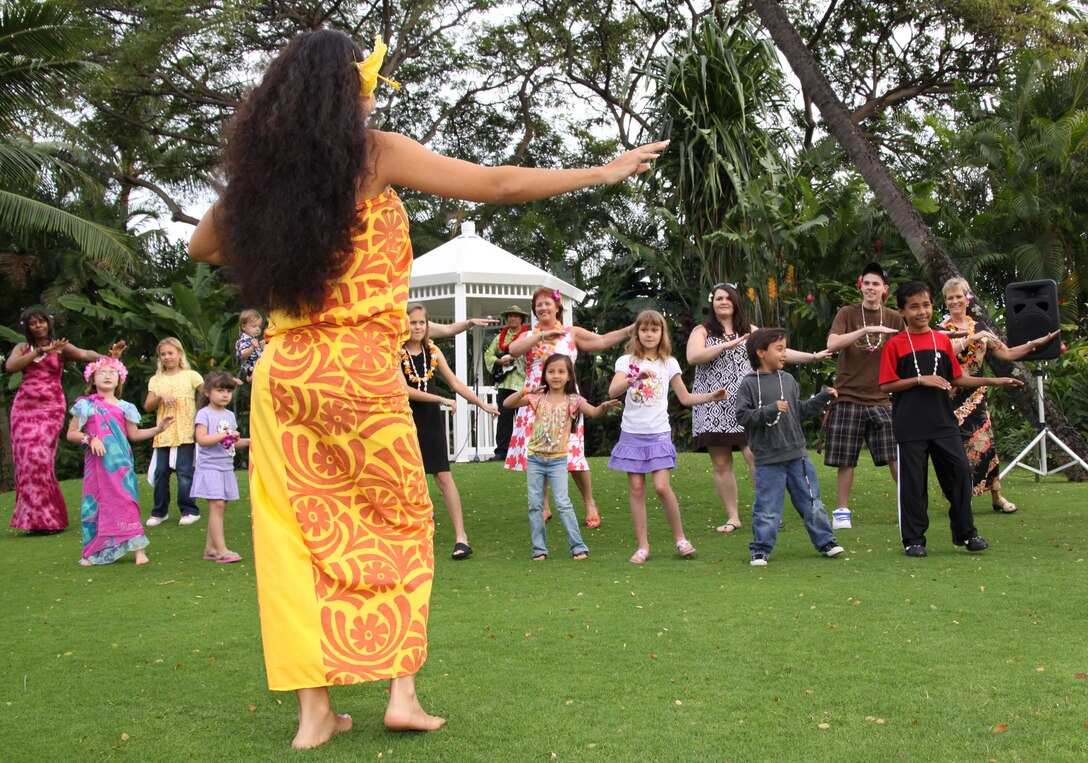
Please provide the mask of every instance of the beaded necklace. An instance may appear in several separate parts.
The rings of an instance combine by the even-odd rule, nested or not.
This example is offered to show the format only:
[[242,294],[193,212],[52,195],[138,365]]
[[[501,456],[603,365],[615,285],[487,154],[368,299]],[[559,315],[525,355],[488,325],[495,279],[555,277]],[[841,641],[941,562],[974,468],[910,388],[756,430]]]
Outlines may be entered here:
[[[878,334],[875,345],[871,343],[870,335],[867,331],[863,336],[864,337],[868,353],[873,353],[879,350],[881,345],[883,334]],[[865,317],[865,307],[863,303],[861,306],[861,316],[863,327],[867,329],[867,325]],[[879,317],[879,326],[883,329],[883,312],[879,305],[877,309]]]
[[[911,333],[907,330],[906,335],[916,370],[917,378],[922,376],[914,346],[911,337]],[[931,330],[930,332],[933,343],[934,359],[933,375],[938,376],[938,364],[939,354],[937,350],[936,337],[936,332]]]
[[428,339],[425,347],[422,347],[420,366],[417,374],[414,358],[408,351],[406,344],[402,346],[401,351],[402,367],[409,382],[413,384],[421,391],[425,391],[428,382],[434,375],[438,362],[438,349],[432,340]]
[[[757,371],[757,407],[762,409],[762,391],[759,379],[761,372]],[[780,391],[779,400],[785,400],[783,383],[782,378],[782,371],[778,369],[777,374]],[[774,427],[779,423],[783,411],[779,410],[773,422],[766,423],[766,427]]]

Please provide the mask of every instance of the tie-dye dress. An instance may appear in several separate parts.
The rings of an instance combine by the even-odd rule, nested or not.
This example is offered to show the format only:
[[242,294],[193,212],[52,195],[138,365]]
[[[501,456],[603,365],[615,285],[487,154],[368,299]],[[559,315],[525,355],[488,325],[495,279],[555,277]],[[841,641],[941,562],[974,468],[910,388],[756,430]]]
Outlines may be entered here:
[[22,372],[22,379],[10,412],[10,425],[16,488],[16,501],[10,527],[30,531],[58,531],[67,528],[69,522],[64,498],[55,475],[56,449],[64,423],[66,403],[61,383],[63,360],[60,352],[52,352],[30,363]]
[[78,398],[70,411],[78,420],[80,430],[89,437],[98,437],[105,449],[104,456],[97,456],[86,446],[81,513],[83,558],[94,565],[109,564],[130,552],[145,548],[148,544],[141,521],[132,449],[126,434],[126,420],[139,425],[141,417],[134,405],[126,401],[108,402],[99,394]]
[[408,336],[406,306],[412,253],[406,213],[396,193],[389,190],[360,204],[352,252],[328,284],[324,306],[317,312],[298,317],[272,312],[265,352],[254,373],[251,419],[251,493],[258,594],[265,661],[270,689],[285,690],[386,679],[415,674],[426,660],[428,607],[433,575],[432,514],[415,428],[400,375],[399,348]]

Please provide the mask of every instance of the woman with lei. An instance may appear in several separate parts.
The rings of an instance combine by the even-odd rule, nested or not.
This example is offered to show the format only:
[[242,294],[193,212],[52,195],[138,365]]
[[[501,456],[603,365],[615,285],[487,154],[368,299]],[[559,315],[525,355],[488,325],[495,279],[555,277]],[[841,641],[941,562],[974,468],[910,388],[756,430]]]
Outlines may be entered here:
[[[577,326],[564,327],[562,323],[564,309],[559,291],[542,286],[534,292],[531,306],[538,322],[533,330],[515,340],[508,349],[513,357],[526,356],[526,390],[533,390],[542,386],[542,370],[544,361],[551,355],[557,353],[569,356],[574,364],[579,352],[600,352],[611,348],[630,337],[633,325],[601,335]],[[571,430],[567,453],[568,467],[583,497],[586,515],[585,526],[592,529],[600,526],[601,518],[592,493],[592,484],[584,444],[584,423],[580,420]],[[526,471],[528,436],[532,429],[534,414],[531,405],[519,408],[514,421],[513,431],[504,468],[518,471]]]
[[[368,128],[386,46],[378,40],[370,57],[344,33],[326,29],[299,34],[279,53],[235,113],[226,145],[224,194],[201,219],[188,247],[193,259],[227,265],[245,303],[270,310],[266,350],[255,370],[250,473],[255,565],[267,680],[272,690],[297,692],[295,748],[314,748],[352,727],[351,717],[333,712],[328,686],[390,680],[383,724],[393,731],[430,731],[446,721],[423,710],[414,679],[428,657],[427,623],[434,569],[432,509],[398,351],[408,333],[406,311],[412,251],[407,213],[392,185],[480,203],[518,203],[621,180],[647,169],[665,143],[642,146],[601,167],[574,170],[481,166],[435,154],[409,137]],[[413,374],[425,380],[430,359]]]
[[[716,528],[719,533],[730,534],[741,528],[737,484],[733,466],[733,450],[739,450],[752,471],[754,467],[754,456],[748,447],[743,428],[737,421],[735,403],[741,380],[752,371],[747,352],[746,341],[749,334],[758,328],[747,319],[739,292],[734,284],[720,283],[713,286],[708,296],[710,308],[707,322],[692,329],[686,348],[686,362],[696,367],[692,394],[707,394],[723,388],[728,392],[724,399],[694,406],[692,410],[693,449],[697,452],[708,452],[711,459],[717,491],[727,514],[727,522]],[[812,363],[831,356],[827,349],[812,354],[788,349],[787,361],[791,363]]]
[[[12,374],[22,372],[22,378],[10,412],[10,422],[16,493],[15,506],[10,527],[34,533],[53,533],[66,529],[69,523],[65,502],[55,475],[56,449],[64,422],[66,403],[61,383],[64,361],[69,360],[88,362],[104,357],[95,351],[80,349],[64,339],[55,339],[53,318],[40,307],[23,310],[20,320],[26,340],[16,345],[5,364],[5,370]],[[110,350],[111,357],[119,357],[126,344],[120,340]]]
[[455,560],[467,559],[473,552],[464,527],[462,507],[458,490],[451,473],[447,450],[446,426],[441,411],[441,407],[449,407],[452,414],[456,412],[456,399],[443,397],[437,394],[436,371],[454,392],[493,416],[499,412],[480,398],[452,372],[443,354],[430,338],[428,314],[422,305],[415,304],[408,306],[409,338],[400,351],[401,368],[407,385],[408,396],[422,456],[424,472],[433,476],[446,504],[455,535],[455,544],[451,558]]
[[[1018,507],[1002,495],[999,477],[999,462],[987,402],[987,387],[971,388],[955,388],[951,390],[956,417],[959,424],[972,474],[974,496],[982,496],[988,489],[991,493],[993,511],[1001,513],[1016,513]],[[1059,330],[1015,347],[1008,347],[988,330],[977,330],[974,319],[967,312],[973,297],[966,279],[955,277],[946,281],[942,290],[948,312],[940,326],[953,335],[952,344],[964,374],[976,376],[981,374],[987,352],[1006,362],[1020,360],[1058,335]]]

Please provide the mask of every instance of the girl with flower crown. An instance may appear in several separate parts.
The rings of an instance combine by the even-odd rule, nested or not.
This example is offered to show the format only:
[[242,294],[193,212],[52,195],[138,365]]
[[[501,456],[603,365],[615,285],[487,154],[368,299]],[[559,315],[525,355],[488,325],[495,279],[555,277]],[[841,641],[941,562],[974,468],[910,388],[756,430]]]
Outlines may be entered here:
[[442,353],[430,338],[427,311],[422,305],[414,304],[408,307],[409,338],[400,351],[400,359],[423,461],[424,473],[433,475],[446,504],[455,535],[455,544],[451,558],[455,560],[467,559],[473,552],[464,527],[462,507],[458,490],[451,474],[447,451],[446,430],[441,411],[442,406],[450,408],[451,414],[456,413],[456,399],[437,395],[436,374],[440,374],[453,391],[493,416],[499,411],[480,398],[452,372]]
[[[15,505],[10,527],[34,533],[58,532],[68,527],[68,513],[55,473],[56,448],[64,424],[65,398],[61,383],[64,361],[69,360],[88,362],[104,357],[95,351],[80,349],[63,338],[55,338],[52,316],[40,308],[27,308],[19,318],[27,341],[18,343],[6,360],[5,369],[10,374],[23,373],[10,413],[10,423],[15,482]],[[124,341],[118,341],[110,349],[110,356],[119,357],[125,346]]]
[[[508,350],[513,357],[526,356],[526,391],[541,387],[543,362],[552,354],[565,354],[576,362],[579,351],[599,352],[613,347],[631,336],[632,325],[601,335],[577,326],[563,326],[564,309],[560,293],[555,289],[540,287],[533,293],[532,308],[537,321],[532,332],[528,332],[512,342]],[[582,495],[585,509],[585,526],[591,529],[600,527],[601,519],[593,494],[588,462],[585,454],[584,425],[580,420],[571,430],[568,451],[568,467]],[[527,467],[528,444],[535,413],[530,405],[519,409],[515,421],[504,468],[524,472]],[[545,499],[544,510],[545,518],[550,516]]]
[[83,446],[85,460],[81,514],[83,545],[81,566],[110,564],[130,552],[135,552],[136,565],[146,564],[149,559],[143,549],[149,544],[141,525],[131,442],[151,439],[172,424],[172,416],[163,417],[155,427],[139,429],[140,415],[134,405],[117,397],[127,376],[127,368],[117,359],[104,357],[90,363],[85,367],[84,378],[89,382],[86,396],[78,398],[70,411],[72,417],[67,434],[67,442]]
[[672,438],[668,412],[668,389],[672,389],[681,403],[689,407],[724,399],[727,393],[723,387],[702,395],[690,393],[682,379],[678,362],[672,355],[672,346],[664,316],[655,310],[645,310],[638,315],[634,324],[634,335],[625,348],[626,353],[615,362],[615,374],[609,386],[609,395],[615,398],[626,392],[620,439],[614,447],[608,464],[610,468],[629,473],[630,507],[638,546],[628,561],[640,565],[650,558],[646,510],[646,475],[650,475],[653,487],[660,500],[680,555],[689,558],[696,550],[684,534],[677,500],[670,483],[670,470],[676,469],[677,457]]
[[295,748],[312,748],[351,728],[351,718],[332,711],[328,685],[390,680],[384,723],[391,730],[435,730],[445,721],[425,711],[416,693],[415,676],[427,658],[427,620],[433,575],[433,513],[401,371],[399,349],[407,332],[406,307],[412,250],[407,213],[392,185],[478,203],[515,203],[544,198],[599,184],[611,184],[648,169],[666,143],[643,145],[600,167],[583,169],[485,167],[435,154],[411,138],[368,127],[386,46],[378,40],[370,57],[344,33],[326,29],[300,34],[284,48],[235,113],[226,145],[223,195],[202,218],[190,242],[190,256],[199,260],[228,265],[245,303],[271,311],[266,350],[254,374],[250,491],[253,505],[254,553],[267,677],[270,689],[296,691],[299,707]]

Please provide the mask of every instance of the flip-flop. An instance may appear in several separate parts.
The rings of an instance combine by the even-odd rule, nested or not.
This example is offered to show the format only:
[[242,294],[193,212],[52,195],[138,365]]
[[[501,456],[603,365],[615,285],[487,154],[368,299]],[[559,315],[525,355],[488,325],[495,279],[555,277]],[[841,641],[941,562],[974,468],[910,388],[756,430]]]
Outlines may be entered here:
[[547,560],[547,554],[537,554],[532,557],[532,561],[537,562],[543,561]]
[[218,561],[219,557],[217,554],[208,552],[203,555],[203,560],[208,561]]
[[588,552],[580,552],[580,553],[572,555],[572,559],[576,561],[584,560],[588,558]]
[[216,562],[220,564],[227,564],[242,561],[242,557],[234,551],[229,551],[216,559]]
[[736,524],[732,522],[728,522],[723,525],[716,528],[716,532],[724,534],[730,534],[740,529],[741,529],[742,525]]
[[472,555],[473,551],[471,547],[467,543],[461,542],[456,542],[454,548],[451,558],[455,560],[462,560],[467,558]]
[[601,526],[601,518],[600,514],[596,514],[585,518],[585,526],[590,529],[595,529]]

